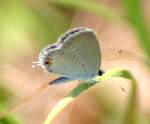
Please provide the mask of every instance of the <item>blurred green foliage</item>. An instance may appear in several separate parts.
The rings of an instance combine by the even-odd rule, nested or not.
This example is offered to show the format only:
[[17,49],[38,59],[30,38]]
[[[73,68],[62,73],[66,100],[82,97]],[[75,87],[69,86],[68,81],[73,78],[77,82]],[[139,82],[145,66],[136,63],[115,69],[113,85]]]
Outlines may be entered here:
[[77,1],[69,0],[49,0],[51,4],[52,3],[58,5],[67,7],[72,8],[79,9],[90,12],[94,13],[99,16],[104,17],[108,19],[114,21],[112,20],[118,21],[122,20],[122,18],[117,11],[114,10],[109,8],[110,7],[105,6],[107,5],[97,3],[90,0],[75,0]]
[[[1,118],[0,119],[0,124],[21,124],[21,121],[17,118],[13,116],[15,115],[9,115],[11,114],[5,116]],[[0,111],[1,113],[1,108]]]
[[3,113],[6,113],[5,108],[6,110],[7,106],[11,105],[9,104],[10,100],[10,99],[13,95],[13,93],[9,90],[3,86],[0,85],[0,124],[21,124],[20,120],[19,120],[15,117],[16,116],[9,113],[9,112],[5,115],[3,117]]
[[10,56],[10,54],[22,53],[26,53],[26,52],[31,44],[34,48],[39,47],[41,48],[46,45],[50,43],[55,42],[58,36],[65,30],[69,27],[72,17],[72,12],[69,12],[65,11],[65,12],[61,11],[58,7],[52,6],[50,4],[38,1],[37,2],[35,6],[34,3],[35,1],[30,2],[32,3],[22,0],[0,0],[0,39],[1,43],[0,48],[0,53],[1,57]]
[[146,25],[144,14],[142,8],[142,1],[138,0],[121,0],[122,4],[123,5],[125,9],[125,13],[128,20],[131,25],[132,25],[133,29],[134,31],[135,29],[136,34],[139,39],[140,40],[137,40],[139,44],[144,52],[147,58],[146,60],[148,61],[148,66],[150,70],[150,33],[148,27],[147,23]]
[[9,89],[8,91],[8,88],[5,87],[0,85],[0,105],[3,106],[7,106],[8,103],[11,97],[13,97],[13,91],[12,93]]

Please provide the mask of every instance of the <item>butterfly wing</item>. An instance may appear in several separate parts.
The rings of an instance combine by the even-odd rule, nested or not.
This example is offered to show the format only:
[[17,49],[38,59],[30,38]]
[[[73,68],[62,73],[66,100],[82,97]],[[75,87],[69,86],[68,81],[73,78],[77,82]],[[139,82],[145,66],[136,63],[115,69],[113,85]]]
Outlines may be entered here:
[[[45,66],[49,72],[50,72],[61,75],[61,76],[66,77],[70,79],[86,79],[90,78],[94,76],[98,73],[100,65],[100,60],[101,58],[99,45],[96,37],[94,33],[91,29],[85,28],[76,28],[78,29],[73,29],[66,33],[62,36],[59,38],[57,43],[51,46],[44,49],[43,51],[44,51],[42,55],[45,53],[44,57],[43,55],[44,60],[43,62],[50,59],[51,60],[51,64],[45,64]],[[41,55],[40,58],[42,57]]]

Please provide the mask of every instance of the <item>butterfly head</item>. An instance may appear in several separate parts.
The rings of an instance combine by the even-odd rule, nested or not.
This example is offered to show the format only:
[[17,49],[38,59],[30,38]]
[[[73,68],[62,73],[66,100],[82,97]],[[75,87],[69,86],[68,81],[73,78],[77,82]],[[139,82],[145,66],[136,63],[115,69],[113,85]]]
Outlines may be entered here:
[[45,47],[46,48],[43,48],[39,55],[39,60],[37,62],[33,62],[33,63],[32,67],[41,66],[42,68],[46,68],[47,69],[53,64],[52,59],[52,57],[54,53],[54,48],[55,50],[59,48],[58,45],[54,44],[53,45]]

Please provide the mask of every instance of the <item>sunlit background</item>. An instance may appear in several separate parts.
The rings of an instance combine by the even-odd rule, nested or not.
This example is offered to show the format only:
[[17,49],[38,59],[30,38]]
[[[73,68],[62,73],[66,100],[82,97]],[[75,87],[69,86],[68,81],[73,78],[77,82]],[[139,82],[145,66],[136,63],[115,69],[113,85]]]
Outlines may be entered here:
[[[137,93],[137,112],[136,116],[137,120],[135,124],[150,124],[150,51],[150,35],[149,31],[150,13],[150,1],[146,0],[0,0],[0,124],[43,124],[48,114],[58,101],[65,97],[69,92],[79,84],[79,80],[61,85],[49,86],[41,90],[36,91],[42,85],[47,83],[56,78],[56,75],[47,72],[41,68],[32,68],[32,62],[37,61],[38,59],[38,55],[42,48],[49,44],[54,43],[60,35],[69,29],[75,27],[87,27],[91,28],[96,32],[99,42],[102,56],[101,61],[101,68],[105,71],[116,68],[122,68],[130,71],[137,81],[138,90]],[[103,81],[87,90],[79,96],[63,111],[59,114],[53,122],[55,124],[125,124],[123,117],[126,112],[126,107],[127,105],[131,87],[130,81],[120,78],[115,78],[108,81]],[[27,99],[23,100],[26,96],[32,96]],[[122,49],[122,54],[117,52]]]

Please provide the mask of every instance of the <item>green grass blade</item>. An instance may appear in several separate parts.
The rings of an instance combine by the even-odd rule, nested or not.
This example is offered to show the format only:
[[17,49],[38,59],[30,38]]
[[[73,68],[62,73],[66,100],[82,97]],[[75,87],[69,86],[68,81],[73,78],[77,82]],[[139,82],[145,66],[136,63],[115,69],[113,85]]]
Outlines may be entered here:
[[110,20],[114,20],[118,22],[118,21],[122,19],[122,18],[117,12],[112,9],[111,9],[105,5],[100,3],[96,3],[92,1],[86,0],[49,0],[51,3],[67,7],[75,8],[83,10],[94,13],[100,16],[102,16]]
[[150,58],[149,60],[150,56],[150,36],[149,29],[146,27],[148,27],[145,22],[144,17],[143,10],[142,12],[142,7],[139,5],[142,5],[140,0],[121,0],[123,5],[125,9],[126,15],[130,24],[134,27],[133,28],[135,31],[139,39],[138,41],[140,45],[145,53],[148,59],[148,62],[150,68]]
[[126,111],[125,116],[123,122],[123,124],[136,124],[137,111],[136,108],[137,110],[136,100],[137,96],[136,98],[136,93],[137,87],[135,78],[134,78],[130,72],[126,70],[114,69],[115,70],[111,70],[106,73],[101,77],[96,77],[95,80],[98,81],[102,81],[110,79],[116,77],[120,77],[125,78],[131,80],[132,85],[131,90],[130,96]]
[[45,122],[44,123],[44,124],[48,124],[52,123],[53,119],[65,108],[68,104],[74,100],[74,98],[72,97],[67,97],[65,98],[60,101],[59,102],[53,109],[49,115],[48,116]]
[[63,99],[59,102],[58,103],[52,110],[47,117],[44,123],[45,124],[52,124],[52,122],[57,115],[70,103],[79,95],[95,84],[101,81],[107,80],[113,78],[117,77],[121,77],[131,80],[132,86],[132,90],[130,99],[128,108],[127,109],[128,111],[125,117],[125,118],[128,117],[128,113],[131,111],[133,111],[133,108],[136,108],[132,106],[135,101],[136,87],[136,82],[134,78],[129,71],[125,70],[117,69],[114,70],[112,70],[108,71],[101,76],[99,76],[94,79],[95,81],[95,83],[88,82],[84,83],[83,83],[79,85],[72,91],[68,94],[68,96]]

